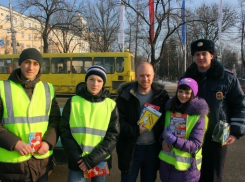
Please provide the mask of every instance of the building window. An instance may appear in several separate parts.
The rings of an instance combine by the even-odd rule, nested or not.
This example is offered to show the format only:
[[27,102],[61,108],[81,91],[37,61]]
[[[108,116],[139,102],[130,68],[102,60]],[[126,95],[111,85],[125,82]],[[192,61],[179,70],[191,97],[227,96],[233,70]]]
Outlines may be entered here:
[[37,41],[37,34],[34,34],[34,41]]
[[37,29],[37,25],[35,25],[35,29]]
[[24,27],[24,21],[21,22],[21,27]]
[[29,23],[28,26],[28,28],[31,28],[31,23]]
[[7,27],[6,29],[6,34],[10,33],[9,32],[9,29]]
[[22,32],[22,38],[24,38],[24,32]]
[[9,15],[6,15],[5,18],[6,21],[9,21]]
[[10,45],[10,41],[8,40],[6,40],[6,45],[9,46]]
[[28,40],[31,40],[31,36],[32,35],[28,34]]
[[14,24],[17,24],[17,18],[14,18],[13,20]]

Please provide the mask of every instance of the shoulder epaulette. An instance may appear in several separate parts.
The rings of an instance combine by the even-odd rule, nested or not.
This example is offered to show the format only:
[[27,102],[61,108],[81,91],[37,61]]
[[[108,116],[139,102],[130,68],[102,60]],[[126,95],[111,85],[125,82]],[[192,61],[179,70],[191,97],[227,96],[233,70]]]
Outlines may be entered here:
[[224,71],[229,73],[234,74],[233,72],[226,67],[224,67]]

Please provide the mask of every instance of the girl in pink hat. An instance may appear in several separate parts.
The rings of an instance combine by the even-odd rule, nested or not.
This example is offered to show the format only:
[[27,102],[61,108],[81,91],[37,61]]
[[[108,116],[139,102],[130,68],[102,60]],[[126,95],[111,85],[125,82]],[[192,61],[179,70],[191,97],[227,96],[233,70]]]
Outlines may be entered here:
[[196,96],[198,91],[198,85],[196,81],[190,78],[184,78],[179,81],[177,89],[176,95],[167,102],[165,108],[166,109],[165,124],[164,130],[161,137],[162,146],[162,150],[159,155],[160,160],[161,158],[160,167],[160,175],[161,181],[168,182],[198,182],[200,175],[200,171],[202,159],[202,145],[205,132],[206,131],[208,122],[207,115],[209,111],[208,106],[205,100]]

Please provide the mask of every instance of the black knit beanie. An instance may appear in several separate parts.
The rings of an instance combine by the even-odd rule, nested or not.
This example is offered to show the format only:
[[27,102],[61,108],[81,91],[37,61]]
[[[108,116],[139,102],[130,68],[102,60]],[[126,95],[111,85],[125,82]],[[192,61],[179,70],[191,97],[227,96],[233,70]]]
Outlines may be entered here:
[[191,44],[191,53],[193,57],[195,53],[195,52],[202,51],[207,51],[211,53],[212,54],[214,54],[215,50],[214,46],[215,48],[215,46],[214,42],[212,40],[204,39],[198,39],[200,40],[193,41]]
[[32,59],[36,60],[39,64],[41,67],[43,60],[41,53],[36,49],[34,48],[28,48],[24,50],[23,50],[20,55],[19,60],[19,65],[21,65],[21,63],[27,59]]
[[107,78],[105,67],[104,69],[103,67],[98,65],[94,65],[94,66],[89,67],[86,73],[85,80],[86,83],[88,78],[90,75],[96,75],[100,76],[103,80],[103,85],[105,85]]

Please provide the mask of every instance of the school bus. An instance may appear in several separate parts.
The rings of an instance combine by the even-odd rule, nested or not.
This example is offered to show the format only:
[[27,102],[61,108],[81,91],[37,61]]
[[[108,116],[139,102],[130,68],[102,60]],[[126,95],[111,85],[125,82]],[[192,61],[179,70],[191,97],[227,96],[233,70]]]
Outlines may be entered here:
[[[81,53],[46,53],[42,54],[43,58],[43,63],[41,67],[41,74],[42,72],[41,80],[52,83],[54,86],[56,94],[73,94],[79,89],[85,85],[85,78],[86,72],[89,67],[93,65],[101,65],[106,69],[107,73],[107,81],[105,87],[113,94],[115,94],[118,87],[121,83],[125,82],[129,82],[135,80],[135,62],[133,54],[127,50],[124,52],[103,52]],[[10,55],[0,55],[0,80],[7,80],[11,72],[15,69],[19,67],[18,63],[19,55],[17,54]]]

